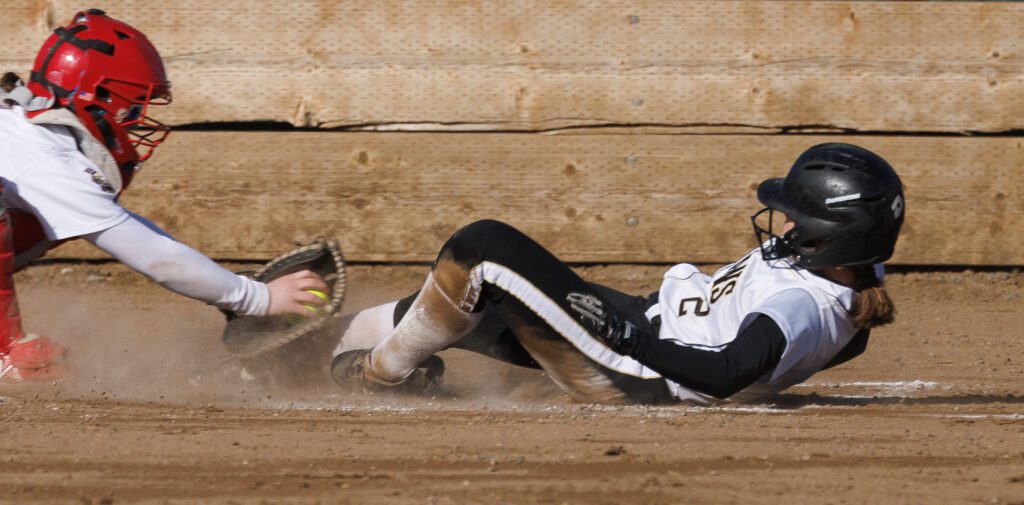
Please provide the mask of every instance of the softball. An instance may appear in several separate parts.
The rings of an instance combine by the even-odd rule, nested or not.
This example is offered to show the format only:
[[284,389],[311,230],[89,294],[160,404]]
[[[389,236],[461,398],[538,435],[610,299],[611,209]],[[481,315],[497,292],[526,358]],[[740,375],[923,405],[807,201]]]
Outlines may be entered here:
[[[314,290],[310,289],[305,291],[310,293],[324,301],[325,303],[329,302],[329,296],[323,292],[318,290]],[[303,306],[308,310],[315,313],[319,311],[321,308],[311,304],[305,304],[304,302]]]

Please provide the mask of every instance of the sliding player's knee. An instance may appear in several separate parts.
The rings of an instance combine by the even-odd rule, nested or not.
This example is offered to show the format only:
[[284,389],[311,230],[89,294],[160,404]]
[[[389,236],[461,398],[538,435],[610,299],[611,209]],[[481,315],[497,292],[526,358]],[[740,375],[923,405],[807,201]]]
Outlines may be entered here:
[[454,301],[464,298],[468,289],[479,288],[471,286],[470,272],[482,262],[501,255],[504,251],[516,250],[517,244],[525,235],[507,224],[493,220],[481,220],[467,225],[454,234],[443,246],[432,268],[434,280],[444,293]]
[[449,238],[443,247],[439,256],[439,260],[446,257],[470,269],[485,260],[500,257],[503,252],[519,250],[522,242],[530,240],[523,233],[511,226],[502,222],[494,220],[480,220],[465,226]]

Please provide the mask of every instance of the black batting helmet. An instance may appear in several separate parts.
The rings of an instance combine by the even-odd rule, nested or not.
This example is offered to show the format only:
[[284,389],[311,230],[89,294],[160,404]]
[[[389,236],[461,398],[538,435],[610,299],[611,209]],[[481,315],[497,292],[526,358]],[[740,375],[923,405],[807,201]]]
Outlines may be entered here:
[[[901,181],[891,166],[881,157],[867,149],[844,143],[829,143],[813,146],[800,155],[785,178],[764,180],[758,187],[757,198],[767,207],[753,216],[754,228],[765,259],[769,260],[792,256],[796,263],[808,268],[870,264],[883,262],[892,256],[904,217],[905,206]],[[795,227],[781,236],[774,234],[770,225],[773,210],[783,212],[795,223]],[[767,212],[769,220],[768,228],[761,226],[758,218]]]

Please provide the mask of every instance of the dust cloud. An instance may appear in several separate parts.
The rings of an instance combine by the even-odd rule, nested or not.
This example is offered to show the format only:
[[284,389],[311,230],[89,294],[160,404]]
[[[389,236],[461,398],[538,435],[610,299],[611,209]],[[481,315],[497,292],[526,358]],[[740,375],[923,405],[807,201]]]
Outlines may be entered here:
[[[217,309],[164,290],[119,265],[59,264],[31,268],[16,279],[26,330],[42,334],[67,345],[73,374],[60,382],[35,386],[40,397],[71,398],[205,405],[317,409],[429,407],[444,405],[453,408],[515,408],[540,402],[565,402],[555,386],[541,372],[510,366],[466,351],[451,350],[440,353],[448,365],[443,386],[429,396],[416,398],[385,395],[361,395],[340,391],[320,366],[329,360],[333,341],[311,356],[289,357],[272,368],[243,362],[226,352],[220,342],[224,319]],[[348,313],[405,296],[418,288],[423,276],[414,272],[396,277],[387,267],[368,267],[351,274],[345,308]]]

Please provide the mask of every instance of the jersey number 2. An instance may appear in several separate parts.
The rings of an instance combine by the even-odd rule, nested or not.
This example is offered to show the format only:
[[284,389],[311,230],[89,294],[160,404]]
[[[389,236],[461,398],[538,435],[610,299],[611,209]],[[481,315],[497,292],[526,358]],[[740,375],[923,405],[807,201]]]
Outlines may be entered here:
[[693,304],[693,313],[699,317],[706,317],[710,312],[710,305],[716,303],[721,297],[734,293],[739,278],[745,269],[747,260],[750,258],[750,253],[729,268],[723,276],[713,282],[711,295],[710,304],[706,303],[704,297],[694,297],[682,299],[680,303],[679,316],[684,316],[690,313],[687,304]]

